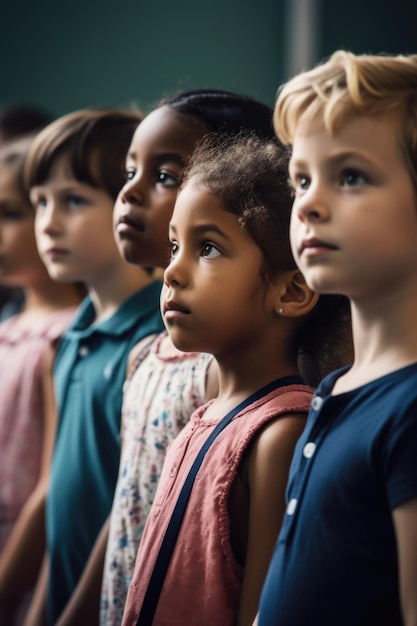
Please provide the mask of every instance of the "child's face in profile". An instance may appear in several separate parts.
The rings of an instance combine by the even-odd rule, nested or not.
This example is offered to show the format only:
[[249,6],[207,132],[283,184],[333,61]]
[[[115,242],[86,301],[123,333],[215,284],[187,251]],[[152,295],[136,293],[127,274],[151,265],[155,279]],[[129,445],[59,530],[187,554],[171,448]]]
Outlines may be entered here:
[[290,231],[293,254],[310,287],[320,293],[340,293],[353,298],[374,297],[402,287],[402,283],[417,283],[417,202],[411,178],[400,149],[398,140],[399,132],[397,123],[390,118],[358,117],[344,124],[334,136],[330,136],[321,123],[317,122],[295,135],[290,166],[290,176],[295,192]]
[[32,188],[30,192],[30,197],[36,213],[35,228],[38,249],[51,277],[60,282],[79,281],[92,286],[103,279],[103,273],[110,277],[113,267],[121,261],[114,238],[112,225],[113,199],[106,191],[89,186],[76,180],[71,173],[65,157],[61,157],[54,164],[45,183]]
[[165,271],[161,302],[164,321],[174,345],[184,351],[206,351],[218,356],[230,353],[237,359],[241,348],[247,350],[251,341],[256,344],[268,325],[270,315],[267,306],[269,289],[261,278],[263,255],[260,249],[249,236],[242,231],[237,216],[224,210],[216,196],[206,190],[195,188],[190,181],[179,194],[170,224],[171,260]]
[[40,275],[47,276],[45,268],[42,263],[37,252],[34,228],[34,220],[35,216],[33,208],[21,192],[18,185],[16,168],[12,165],[2,164],[0,168],[0,281],[2,285],[27,287]]
[[168,226],[172,213],[180,181],[182,171],[187,164],[197,141],[210,131],[195,118],[178,113],[168,106],[163,106],[153,111],[140,123],[131,142],[126,161],[126,182],[117,199],[114,211],[114,224],[116,240],[121,254],[128,262],[144,266],[165,267],[169,259]]

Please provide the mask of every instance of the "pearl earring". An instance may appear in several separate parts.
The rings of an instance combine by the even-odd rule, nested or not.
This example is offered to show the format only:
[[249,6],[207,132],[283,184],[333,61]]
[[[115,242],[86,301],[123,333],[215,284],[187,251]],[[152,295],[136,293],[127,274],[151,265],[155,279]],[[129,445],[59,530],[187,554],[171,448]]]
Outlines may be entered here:
[[278,310],[278,314],[283,315],[284,313],[284,308],[282,307],[281,306]]

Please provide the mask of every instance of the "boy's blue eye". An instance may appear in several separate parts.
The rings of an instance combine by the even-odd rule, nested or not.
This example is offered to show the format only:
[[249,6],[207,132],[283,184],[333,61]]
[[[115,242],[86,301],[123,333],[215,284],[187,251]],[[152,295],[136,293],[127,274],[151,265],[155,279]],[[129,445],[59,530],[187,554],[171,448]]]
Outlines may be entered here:
[[308,177],[304,176],[300,176],[298,182],[298,186],[301,190],[305,190],[308,189],[309,185],[309,181]]
[[358,186],[366,184],[366,180],[364,176],[360,173],[355,171],[347,171],[342,174],[341,179],[341,186],[352,187]]
[[71,206],[75,208],[77,208],[85,204],[85,199],[80,196],[74,195],[69,195],[67,198],[67,202],[69,206]]
[[32,201],[32,205],[36,211],[42,208],[45,208],[47,204],[46,198],[40,197],[38,198],[37,198]]
[[136,170],[133,168],[126,168],[125,173],[125,178],[127,181],[133,179],[136,173]]

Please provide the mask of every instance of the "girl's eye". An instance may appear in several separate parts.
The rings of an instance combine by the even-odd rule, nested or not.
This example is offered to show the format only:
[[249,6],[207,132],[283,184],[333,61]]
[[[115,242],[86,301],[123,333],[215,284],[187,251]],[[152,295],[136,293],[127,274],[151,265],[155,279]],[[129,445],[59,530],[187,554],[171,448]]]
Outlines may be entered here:
[[220,251],[214,244],[210,243],[205,243],[202,248],[202,256],[207,259],[212,259],[221,256],[221,252]]
[[125,171],[125,177],[126,181],[131,180],[133,179],[136,173],[136,170],[133,168],[126,168]]
[[175,242],[170,242],[170,257],[171,259],[174,258],[178,250],[178,244]]
[[363,185],[367,182],[364,176],[359,172],[352,170],[348,170],[343,172],[341,176],[340,182],[341,186],[348,187],[354,187]]
[[157,179],[157,183],[161,184],[166,187],[176,187],[178,186],[178,182],[177,178],[167,172],[163,170],[158,171]]

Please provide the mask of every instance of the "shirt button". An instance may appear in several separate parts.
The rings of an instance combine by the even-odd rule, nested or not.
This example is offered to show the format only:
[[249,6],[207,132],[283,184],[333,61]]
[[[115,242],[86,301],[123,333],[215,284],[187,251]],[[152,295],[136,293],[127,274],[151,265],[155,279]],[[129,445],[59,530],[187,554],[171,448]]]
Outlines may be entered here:
[[297,502],[298,502],[296,498],[292,498],[288,503],[286,511],[289,516],[293,515],[295,511],[297,506]]
[[314,396],[311,403],[311,406],[313,410],[318,411],[321,409],[323,403],[323,399],[319,396]]
[[80,346],[80,347],[78,351],[78,355],[81,357],[86,357],[89,352],[88,348],[85,346]]
[[316,448],[316,444],[313,442],[309,442],[304,446],[303,451],[303,456],[308,459],[312,457],[314,455]]

